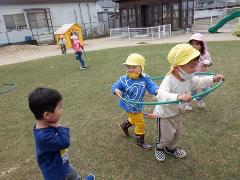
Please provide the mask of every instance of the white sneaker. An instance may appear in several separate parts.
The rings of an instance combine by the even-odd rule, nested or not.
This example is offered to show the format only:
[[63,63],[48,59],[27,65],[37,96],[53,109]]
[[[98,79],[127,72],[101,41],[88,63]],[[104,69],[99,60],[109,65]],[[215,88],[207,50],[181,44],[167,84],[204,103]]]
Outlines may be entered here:
[[161,149],[156,147],[155,150],[155,158],[159,161],[164,161],[165,160],[165,156],[164,149]]
[[166,147],[164,150],[165,152],[179,158],[183,158],[187,155],[186,154],[185,150],[177,148],[171,149],[170,149]]
[[192,111],[193,109],[191,105],[192,104],[188,104],[187,103],[186,110]]
[[80,69],[87,69],[84,67],[80,67]]
[[197,105],[199,108],[203,108],[204,109],[205,108],[205,104],[203,100],[198,100],[200,101],[196,101]]

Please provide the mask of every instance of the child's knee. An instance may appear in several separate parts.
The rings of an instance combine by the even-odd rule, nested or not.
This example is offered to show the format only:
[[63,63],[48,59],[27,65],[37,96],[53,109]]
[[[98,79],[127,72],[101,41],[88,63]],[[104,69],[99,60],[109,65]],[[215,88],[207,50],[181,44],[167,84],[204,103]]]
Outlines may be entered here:
[[140,123],[138,124],[134,124],[136,125],[135,130],[135,134],[144,134],[145,133],[144,129],[145,129],[144,123]]

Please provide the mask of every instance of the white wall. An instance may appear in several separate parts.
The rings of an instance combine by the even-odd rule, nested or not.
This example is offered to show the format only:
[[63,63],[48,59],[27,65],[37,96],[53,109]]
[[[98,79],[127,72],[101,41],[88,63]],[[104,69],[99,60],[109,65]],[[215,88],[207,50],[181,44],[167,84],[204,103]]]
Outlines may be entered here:
[[194,17],[195,19],[208,18],[212,16],[215,17],[221,17],[225,15],[226,13],[226,9],[213,9],[209,10],[195,10],[194,15]]
[[[64,24],[72,23],[85,24],[94,23],[98,23],[97,13],[96,8],[96,4],[95,2],[85,3],[61,3],[55,4],[57,3],[47,4],[40,4],[18,5],[1,5],[0,8],[0,44],[3,44],[3,40],[4,42],[6,38],[3,37],[6,31],[5,23],[3,17],[3,15],[9,15],[14,14],[25,13],[26,22],[29,28],[28,22],[25,11],[22,9],[39,8],[49,8],[51,13],[52,23],[55,28],[53,29],[55,30]],[[15,37],[11,39],[11,43],[14,38],[16,43],[25,39],[25,36],[27,36],[31,35],[31,31],[27,30],[22,31],[24,32],[19,31],[11,32],[11,35]]]
[[103,9],[108,9],[108,12],[114,12],[114,7],[110,8],[111,7],[105,8],[101,8],[103,7],[98,4],[96,4],[96,8],[97,12],[102,12],[105,10]]

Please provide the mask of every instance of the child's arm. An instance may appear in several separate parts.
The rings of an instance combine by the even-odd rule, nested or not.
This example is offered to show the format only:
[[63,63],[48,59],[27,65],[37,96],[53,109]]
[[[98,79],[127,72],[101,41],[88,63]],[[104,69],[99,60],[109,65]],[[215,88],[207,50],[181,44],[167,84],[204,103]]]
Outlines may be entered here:
[[179,95],[177,98],[177,99],[182,101],[185,102],[190,102],[192,98],[192,96],[188,94],[181,94],[183,95]]
[[193,83],[192,88],[193,90],[203,88],[209,85],[210,84],[220,81],[222,78],[224,81],[224,76],[221,74],[218,75],[205,77],[194,77],[192,80]]
[[48,129],[50,130],[48,131],[47,131],[41,139],[42,139],[41,141],[42,147],[43,145],[46,150],[47,151],[59,151],[59,150],[68,148],[70,145],[70,141],[69,128],[61,127],[63,126],[59,126],[55,128],[55,130]]
[[166,77],[162,82],[160,86],[156,97],[159,102],[164,101],[173,101],[178,99],[176,98],[180,95],[176,93],[171,93],[171,85],[168,79]]
[[121,96],[122,95],[123,87],[120,79],[112,85],[112,92],[114,95]]
[[144,117],[145,118],[152,119],[156,119],[157,117],[158,116],[152,113],[143,113]]
[[120,97],[122,94],[122,93],[119,89],[115,89],[114,92],[115,95]]
[[80,46],[83,51],[84,49],[83,44],[81,44],[80,40],[79,42],[79,46]]
[[159,87],[156,83],[152,81],[150,77],[147,77],[149,78],[145,78],[147,79],[147,83],[146,87],[148,92],[150,93],[148,94],[155,95],[156,96],[158,92]]
[[214,82],[219,82],[221,80],[225,81],[223,80],[225,80],[224,75],[220,74],[216,75],[213,77],[213,82],[216,83]]

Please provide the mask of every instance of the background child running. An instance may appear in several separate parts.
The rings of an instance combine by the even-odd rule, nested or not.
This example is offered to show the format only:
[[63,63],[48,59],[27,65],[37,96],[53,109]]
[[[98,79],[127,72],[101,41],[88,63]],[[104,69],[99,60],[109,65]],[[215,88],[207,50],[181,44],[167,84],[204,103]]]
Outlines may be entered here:
[[[171,49],[168,55],[168,60],[171,65],[171,71],[166,75],[161,84],[158,93],[156,97],[159,102],[164,101],[180,100],[183,102],[189,102],[191,99],[191,95],[187,93],[192,90],[197,89],[221,80],[223,79],[223,75],[210,76],[204,77],[198,77],[193,75],[196,70],[200,53],[200,52],[188,44],[178,44]],[[165,152],[179,158],[182,158],[186,156],[185,150],[176,147],[177,141],[178,143],[180,139],[182,134],[182,120],[181,113],[185,112],[186,103],[176,104],[156,105],[154,112],[157,116],[158,128],[158,138],[155,151],[155,156],[158,161],[165,161]]]
[[[57,91],[53,89],[45,88],[38,88],[31,92],[28,98],[29,103],[29,107],[35,117],[37,121],[33,129],[35,141],[36,149],[36,155],[37,161],[43,176],[45,180],[81,180],[81,178],[74,167],[69,163],[69,158],[68,149],[70,145],[70,133],[68,128],[61,126],[59,122],[62,111],[62,98],[61,94]],[[84,178],[87,180],[95,180],[94,176],[90,174]]]
[[66,40],[64,39],[64,35],[60,35],[59,44],[61,48],[62,54],[66,54]]
[[[203,35],[199,33],[195,33],[190,37],[189,44],[193,47],[200,52],[200,57],[198,63],[196,72],[205,72],[209,69],[207,68],[212,65],[212,61],[209,53],[206,41],[204,39]],[[207,96],[209,94],[205,94],[205,95],[200,98],[200,97],[195,100],[199,108],[205,108],[205,104],[203,100],[203,97]],[[202,89],[192,91],[192,95],[196,95],[199,92],[208,90],[210,87],[208,84],[207,86],[202,88]],[[189,103],[186,108],[188,110],[192,110],[192,108],[191,103]]]
[[[126,99],[135,101],[139,102],[143,102],[143,98],[145,94],[146,90],[152,95],[156,95],[158,90],[158,85],[154,83],[148,75],[143,73],[145,64],[145,58],[139,54],[134,53],[129,55],[124,65],[126,66],[126,75],[119,77],[121,78],[112,85],[112,93],[118,96],[121,96]],[[125,135],[129,136],[128,128],[135,124],[135,129],[136,145],[141,148],[145,150],[149,150],[153,147],[149,144],[145,143],[144,138],[145,133],[144,128],[144,120],[142,111],[144,106],[140,104],[130,104],[120,99],[119,105],[122,109],[126,111],[127,113],[128,120],[125,120],[120,123],[121,128],[125,134]]]
[[73,35],[72,37],[71,35],[72,43],[72,47],[75,52],[76,58],[80,63],[80,69],[85,69],[86,67],[85,62],[82,58],[83,45],[82,45],[78,39],[79,38],[75,35]]

